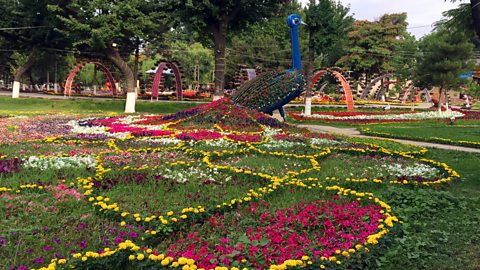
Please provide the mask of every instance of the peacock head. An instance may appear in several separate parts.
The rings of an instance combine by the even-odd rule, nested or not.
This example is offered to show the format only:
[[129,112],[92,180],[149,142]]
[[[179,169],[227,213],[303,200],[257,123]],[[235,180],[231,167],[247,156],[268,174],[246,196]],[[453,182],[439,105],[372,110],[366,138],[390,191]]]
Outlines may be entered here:
[[292,28],[301,24],[304,24],[301,19],[300,15],[296,14],[292,14],[288,16],[287,21],[288,26]]

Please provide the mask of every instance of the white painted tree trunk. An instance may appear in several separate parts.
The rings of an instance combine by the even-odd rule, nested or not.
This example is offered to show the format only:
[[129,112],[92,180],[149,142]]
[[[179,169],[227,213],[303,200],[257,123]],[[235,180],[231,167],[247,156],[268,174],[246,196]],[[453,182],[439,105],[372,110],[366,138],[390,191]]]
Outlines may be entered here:
[[19,98],[20,94],[20,82],[18,81],[14,81],[13,85],[12,94],[12,98]]
[[307,116],[311,116],[311,97],[306,97],[305,102],[305,110],[304,115]]
[[216,101],[222,98],[223,98],[223,96],[213,95],[213,101]]
[[125,113],[135,113],[135,105],[136,97],[135,99],[136,93],[134,92],[128,92],[127,95],[126,102]]

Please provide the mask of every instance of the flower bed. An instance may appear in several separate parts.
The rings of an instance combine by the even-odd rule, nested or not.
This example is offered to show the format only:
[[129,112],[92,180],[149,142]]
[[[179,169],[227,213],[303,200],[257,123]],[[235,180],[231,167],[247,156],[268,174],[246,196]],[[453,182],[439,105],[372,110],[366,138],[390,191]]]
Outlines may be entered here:
[[314,120],[318,120],[330,122],[343,122],[359,124],[363,124],[383,122],[407,122],[437,119],[442,119],[459,118],[464,117],[464,113],[456,111],[445,112],[439,113],[435,111],[430,111],[426,112],[419,112],[413,113],[403,112],[397,113],[399,112],[316,112],[309,116],[306,116],[302,113],[294,113],[296,112],[289,113],[297,120],[303,121]]
[[[254,111],[234,107],[229,100],[223,100],[169,116],[137,116],[83,119],[70,121],[67,134],[33,140],[21,148],[6,144],[0,147],[0,179],[0,202],[9,208],[0,212],[6,219],[0,225],[0,254],[9,254],[0,260],[0,268],[17,269],[48,267],[52,269],[189,269],[222,267],[231,269],[333,268],[361,263],[361,256],[371,256],[369,250],[388,248],[383,240],[395,237],[395,209],[374,194],[365,190],[383,188],[432,188],[453,182],[460,176],[446,164],[422,158],[425,149],[405,146],[401,150],[365,143],[356,143],[324,134],[314,134],[285,125]],[[55,155],[43,155],[48,145],[56,149]],[[191,125],[202,120],[202,129]],[[236,115],[227,113],[238,109]],[[224,113],[230,117],[216,117]],[[102,151],[89,151],[97,147]],[[16,132],[13,128],[7,136]],[[65,155],[56,155],[65,150]]]

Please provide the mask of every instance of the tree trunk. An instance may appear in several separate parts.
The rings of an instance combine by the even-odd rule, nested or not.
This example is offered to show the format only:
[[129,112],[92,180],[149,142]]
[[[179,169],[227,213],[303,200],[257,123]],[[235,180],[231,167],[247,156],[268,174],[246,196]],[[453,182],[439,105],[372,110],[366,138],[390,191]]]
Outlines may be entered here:
[[[136,41],[135,55],[134,62],[134,67],[133,71],[135,84],[135,88],[137,88],[138,76],[139,57],[140,41],[138,37],[137,36]],[[136,92],[138,95],[139,89],[136,89],[135,93]]]
[[135,82],[134,75],[131,69],[125,61],[121,57],[118,51],[111,47],[109,47],[105,50],[105,54],[109,60],[113,62],[115,66],[119,68],[123,75],[126,81],[127,98],[126,100],[125,113],[135,113],[135,101],[136,97],[135,92]]
[[443,104],[443,87],[440,87],[439,90],[438,108],[438,112],[441,113],[441,109]]
[[311,114],[311,99],[313,91],[313,89],[312,80],[314,67],[315,53],[314,33],[313,31],[309,31],[309,46],[308,57],[307,62],[308,62],[305,74],[306,85],[305,98],[305,113],[304,111],[305,116],[310,116]]
[[212,31],[214,39],[214,43],[215,69],[214,76],[215,74],[215,87],[214,98],[213,96],[214,101],[223,97],[224,93],[224,89],[225,81],[224,83],[225,75],[225,54],[227,35],[227,24],[224,22],[220,22],[219,26],[213,26]]
[[24,64],[17,69],[14,76],[14,80],[12,92],[12,98],[19,98],[20,92],[20,81],[25,72],[29,70],[33,65],[36,60],[37,54],[36,50],[34,49],[30,54],[25,64]]
[[473,22],[475,31],[479,39],[480,39],[480,0],[471,0],[472,14]]
[[94,65],[94,69],[93,82],[93,95],[96,95],[97,93],[97,65]]

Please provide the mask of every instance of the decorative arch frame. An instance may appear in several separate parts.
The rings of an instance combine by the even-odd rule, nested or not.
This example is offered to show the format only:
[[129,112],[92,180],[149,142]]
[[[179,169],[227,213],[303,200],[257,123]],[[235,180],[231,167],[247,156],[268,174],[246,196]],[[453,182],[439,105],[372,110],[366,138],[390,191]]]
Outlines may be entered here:
[[381,80],[385,78],[393,76],[393,73],[386,73],[384,74],[383,74],[370,81],[366,86],[362,93],[361,98],[363,99],[367,98],[367,97],[370,93],[370,92],[373,88],[373,86]]
[[83,68],[86,64],[93,64],[101,69],[105,75],[106,75],[109,82],[111,84],[113,96],[117,96],[116,82],[112,74],[105,64],[103,64],[100,60],[96,59],[95,60],[91,59],[89,60],[84,60],[80,62],[78,62],[75,66],[70,72],[66,80],[64,91],[64,96],[70,95],[73,82],[76,76]]
[[340,82],[345,93],[346,98],[347,110],[352,111],[354,110],[354,104],[353,97],[350,86],[346,79],[345,78],[340,72],[340,70],[336,69],[320,69],[315,72],[311,82],[313,84],[311,85],[316,85],[317,81],[326,74],[330,74],[336,77]]
[[177,98],[183,98],[183,97],[182,74],[180,69],[180,65],[177,62],[173,61],[163,61],[158,64],[154,79],[152,85],[152,98],[158,98],[161,79],[163,75],[163,71],[167,68],[171,68],[174,74],[175,78],[175,84],[177,92],[176,94]]

